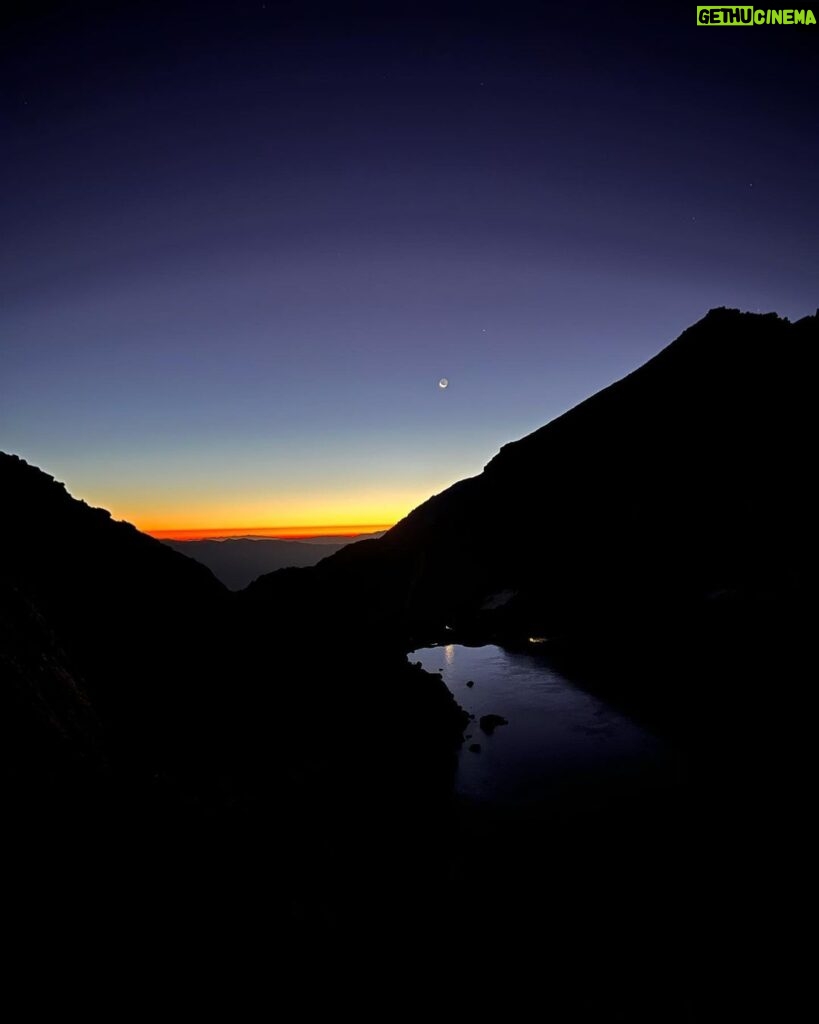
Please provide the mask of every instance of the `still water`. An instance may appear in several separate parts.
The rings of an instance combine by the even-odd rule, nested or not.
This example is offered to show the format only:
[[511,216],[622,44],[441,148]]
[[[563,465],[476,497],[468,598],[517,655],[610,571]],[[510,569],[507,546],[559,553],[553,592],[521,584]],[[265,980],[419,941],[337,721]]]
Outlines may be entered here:
[[[597,697],[583,691],[550,666],[543,654],[508,651],[496,646],[469,647],[455,644],[420,649],[408,655],[410,661],[419,661],[428,672],[439,672],[461,707],[474,716],[460,753],[456,783],[458,794],[470,800],[524,805],[563,799],[615,799],[671,789],[680,781],[681,766],[675,752],[663,741]],[[488,735],[480,728],[479,718],[496,713],[509,721]],[[479,753],[468,750],[473,744],[480,744]]]

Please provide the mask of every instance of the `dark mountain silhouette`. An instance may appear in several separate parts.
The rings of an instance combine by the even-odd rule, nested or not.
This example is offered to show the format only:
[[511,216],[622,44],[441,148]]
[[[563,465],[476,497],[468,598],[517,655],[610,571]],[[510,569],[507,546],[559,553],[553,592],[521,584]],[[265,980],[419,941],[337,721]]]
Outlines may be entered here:
[[[182,705],[174,710],[190,721],[192,699],[197,661],[206,662],[215,622],[223,617],[228,593],[208,570],[147,537],[128,524],[113,521],[108,513],[71,498],[60,483],[19,459],[5,455],[0,458],[4,498],[0,511],[0,544],[2,548],[2,581],[11,616],[47,637],[69,676],[82,681],[82,690],[111,727],[132,737],[145,728],[158,743],[160,737],[150,704],[161,701],[169,714],[177,696]],[[180,734],[174,729],[174,747],[179,744]]]
[[[330,627],[311,620],[311,644],[269,622],[259,628],[238,615],[234,596],[200,564],[69,495],[60,483],[14,456],[0,454],[0,638],[4,805],[15,848],[23,915],[34,913],[33,899],[54,907],[77,898],[84,914],[107,912],[109,890],[116,892],[118,912],[127,915],[167,914],[167,900],[196,932],[196,920],[211,934],[222,912],[239,913],[243,905],[266,906],[273,931],[337,927],[343,907],[356,905],[362,915],[385,912],[367,894],[408,869],[407,850],[428,846],[424,837],[446,807],[448,781],[465,718],[442,683],[377,642],[366,647],[355,664]],[[411,901],[414,888],[422,892],[441,867],[426,853],[396,897]],[[420,765],[394,764],[394,751],[414,743],[425,752]],[[60,847],[61,873],[51,871],[48,858]],[[327,841],[335,845],[331,863],[324,863]],[[68,888],[59,881],[66,871],[74,879]]]
[[322,543],[317,543],[261,538],[256,539],[230,538],[222,540],[163,540],[164,544],[208,567],[219,580],[232,590],[242,589],[259,576],[283,568],[312,566],[352,541],[340,538]]
[[569,642],[630,637],[644,644],[648,635],[683,632],[738,613],[791,620],[806,595],[805,555],[810,537],[808,501],[811,423],[809,358],[819,332],[819,316],[792,323],[777,317],[717,308],[637,371],[522,440],[506,445],[477,477],[463,480],[421,505],[382,538],[345,549],[301,575],[278,573],[253,582],[245,600],[300,615],[324,600],[326,608],[352,607],[362,627],[386,633],[408,649],[418,642],[458,638],[524,640],[531,635]]

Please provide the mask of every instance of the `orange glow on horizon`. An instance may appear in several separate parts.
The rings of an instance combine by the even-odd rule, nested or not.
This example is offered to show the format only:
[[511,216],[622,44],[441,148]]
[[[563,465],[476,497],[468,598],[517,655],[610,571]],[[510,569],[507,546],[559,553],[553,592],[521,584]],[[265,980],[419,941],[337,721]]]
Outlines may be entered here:
[[143,531],[156,539],[163,540],[191,541],[196,540],[238,538],[242,537],[299,540],[308,540],[312,538],[329,536],[351,538],[365,534],[388,531],[394,524],[368,524],[328,526],[260,527],[236,527],[216,529],[147,529]]

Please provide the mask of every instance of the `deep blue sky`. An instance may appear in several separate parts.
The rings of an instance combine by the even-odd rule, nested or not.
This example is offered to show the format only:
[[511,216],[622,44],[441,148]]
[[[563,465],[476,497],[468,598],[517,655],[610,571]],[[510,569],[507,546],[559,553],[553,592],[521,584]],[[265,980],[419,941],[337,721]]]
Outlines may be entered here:
[[635,367],[716,304],[802,316],[819,306],[819,27],[699,28],[694,5],[663,4],[646,20],[628,5],[552,5],[277,3],[79,4],[7,12],[3,30],[0,299],[0,445],[57,475],[75,493],[147,528],[390,522],[435,491],[481,469],[501,444],[530,431]]

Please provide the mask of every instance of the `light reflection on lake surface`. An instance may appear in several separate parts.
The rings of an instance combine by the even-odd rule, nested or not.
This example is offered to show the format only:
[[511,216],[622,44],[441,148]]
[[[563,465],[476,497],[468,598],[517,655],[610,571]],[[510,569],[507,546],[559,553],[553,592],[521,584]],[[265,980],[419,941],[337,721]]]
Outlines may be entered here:
[[[679,779],[680,767],[674,754],[664,742],[597,697],[583,691],[550,666],[542,654],[508,651],[496,646],[468,647],[459,644],[418,649],[408,655],[410,661],[419,661],[428,672],[439,672],[460,705],[474,717],[459,757],[456,789],[461,796],[475,800],[519,804],[539,803],[553,799],[619,798],[640,791],[669,788]],[[509,722],[487,736],[478,725],[481,716],[493,713],[503,716]],[[482,749],[476,754],[467,748],[478,743]]]

